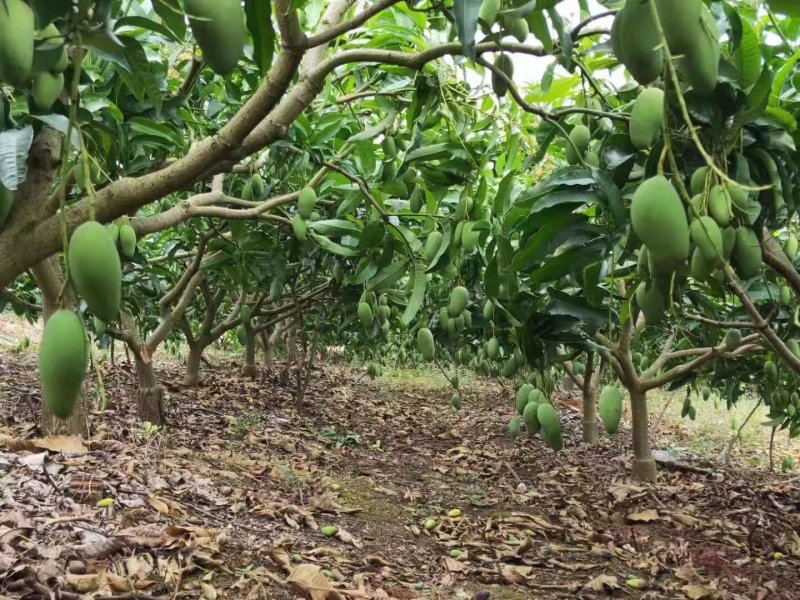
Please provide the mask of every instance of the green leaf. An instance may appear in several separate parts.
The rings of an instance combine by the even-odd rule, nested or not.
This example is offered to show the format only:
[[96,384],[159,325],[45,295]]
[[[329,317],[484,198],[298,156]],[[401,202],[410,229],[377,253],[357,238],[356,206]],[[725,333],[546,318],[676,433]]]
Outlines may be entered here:
[[27,163],[28,153],[33,140],[33,129],[30,125],[20,129],[7,130],[0,133],[0,181],[9,190],[16,190],[25,180],[27,176]]
[[407,263],[402,261],[395,261],[385,267],[369,280],[367,287],[370,290],[376,290],[389,288],[399,281],[404,276],[408,269]]
[[573,48],[573,42],[570,29],[565,24],[558,12],[554,8],[548,9],[548,14],[558,35],[561,48],[561,53],[558,58],[560,64],[569,70],[571,64]]
[[347,141],[350,142],[357,142],[369,140],[374,138],[381,134],[395,121],[397,114],[395,111],[390,111],[390,113],[376,125],[368,128],[361,132],[350,137]]
[[83,45],[91,50],[100,57],[115,63],[124,69],[131,74],[131,68],[126,55],[126,47],[118,37],[109,30],[105,29],[84,32],[81,38]]
[[598,257],[602,252],[605,245],[601,242],[597,242],[583,246],[571,248],[556,256],[548,260],[537,270],[532,273],[530,277],[531,284],[537,284],[556,280],[568,274],[581,270],[590,264],[597,261]]
[[146,54],[141,44],[135,39],[129,36],[120,36],[120,39],[124,45],[126,58],[131,69],[132,76],[140,87],[144,89],[151,103],[157,114],[161,113],[163,102],[163,97],[157,81],[154,76]]
[[317,242],[324,250],[340,256],[349,257],[358,255],[358,251],[355,249],[346,247],[336,243],[324,236],[311,231],[310,234],[313,240]]
[[360,226],[350,221],[337,219],[331,219],[327,220],[313,221],[308,223],[309,229],[323,236],[344,236],[349,235],[358,237],[363,229]]
[[262,76],[266,76],[271,66],[274,55],[276,38],[272,18],[271,0],[246,0],[245,6],[247,27],[253,37],[254,49],[252,54]]
[[761,74],[762,64],[762,57],[760,47],[760,41],[757,33],[747,20],[742,20],[742,37],[741,44],[736,52],[736,59],[740,74],[740,83],[743,88],[748,88],[757,82]]
[[608,311],[591,307],[583,297],[570,295],[553,287],[548,287],[547,292],[551,300],[547,303],[547,313],[559,315],[567,315],[575,317],[583,323],[591,323],[597,325],[603,324],[608,321]]
[[160,138],[166,143],[179,148],[183,147],[184,141],[181,133],[174,130],[166,125],[141,117],[133,117],[128,120],[132,131],[145,135]]
[[40,30],[57,18],[66,14],[70,9],[72,4],[72,0],[31,0],[30,2],[36,17],[36,21]]
[[413,279],[412,290],[411,296],[404,312],[401,318],[402,323],[407,327],[412,322],[422,305],[424,299],[427,280],[424,264],[416,260],[414,264],[414,269],[411,275]]
[[166,26],[170,28],[180,39],[184,39],[186,32],[186,26],[184,12],[181,7],[180,0],[153,0],[153,6],[156,13],[164,22]]
[[345,281],[347,285],[359,285],[364,283],[372,277],[378,271],[378,267],[370,258],[365,258],[360,264],[358,271],[353,275],[347,278]]
[[798,60],[800,60],[800,50],[797,50],[788,60],[784,61],[783,65],[777,72],[772,85],[769,102],[769,106],[779,106],[781,100],[781,96],[785,83],[789,76],[793,74],[795,66]]
[[163,24],[141,16],[127,16],[117,20],[114,25],[114,30],[117,31],[124,27],[129,27],[151,31],[159,34],[166,38],[179,42],[183,39],[169,28]]
[[482,0],[453,0],[453,8],[459,39],[463,47],[464,55],[474,61],[476,59],[475,44],[475,34],[478,22],[478,15]]
[[791,113],[784,109],[776,106],[770,106],[765,111],[764,115],[778,122],[782,126],[788,130],[793,131],[797,129],[797,121]]
[[514,256],[512,267],[515,271],[528,271],[544,259],[547,254],[555,249],[571,236],[574,225],[586,223],[586,216],[579,213],[566,212],[552,217],[533,235],[528,238],[524,247]]
[[518,7],[503,10],[500,14],[508,18],[525,18],[537,10],[537,0],[530,0]]
[[788,15],[788,16],[800,18],[800,4],[795,0],[766,0],[770,10],[776,12]]
[[[61,132],[66,135],[69,128],[69,119],[63,115],[58,114],[38,115],[33,115],[32,113],[31,117],[40,121]],[[74,149],[79,150],[80,148],[80,141],[77,129],[72,127],[71,136],[71,143]]]
[[408,153],[405,158],[405,163],[410,163],[416,160],[435,160],[452,156],[453,152],[453,144],[449,143],[440,143],[421,147]]
[[621,192],[607,172],[601,169],[595,169],[594,174],[597,185],[597,190],[600,196],[604,201],[605,207],[609,210],[615,225],[621,228],[623,227],[626,219],[624,206]]
[[529,15],[527,19],[531,31],[534,35],[542,44],[547,54],[551,54],[553,52],[554,44],[552,37],[545,15],[544,11],[540,10],[536,10]]

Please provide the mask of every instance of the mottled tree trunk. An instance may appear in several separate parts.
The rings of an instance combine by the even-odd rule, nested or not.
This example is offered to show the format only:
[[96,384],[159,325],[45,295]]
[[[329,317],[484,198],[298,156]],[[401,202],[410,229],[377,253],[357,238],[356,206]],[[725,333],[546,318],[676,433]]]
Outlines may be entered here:
[[588,388],[583,390],[583,405],[582,424],[583,442],[591,446],[596,445],[598,441],[597,422],[597,387],[591,383]]
[[287,355],[288,360],[293,363],[297,361],[297,333],[296,324],[293,323],[288,329],[286,333],[285,339]]
[[595,369],[594,354],[590,352],[587,355],[587,363],[583,381],[582,392],[583,409],[582,418],[582,427],[583,441],[588,445],[593,446],[597,444],[598,440],[597,413],[597,396],[602,368],[602,362],[599,368]]
[[256,349],[256,335],[250,327],[246,327],[245,361],[242,370],[243,376],[253,379],[257,374],[257,370],[255,361]]
[[260,332],[260,337],[263,347],[263,358],[265,367],[267,370],[271,370],[274,363],[274,358],[275,352],[273,343],[271,337],[264,331]]
[[196,340],[195,343],[190,345],[187,360],[186,371],[184,379],[184,385],[191,387],[197,387],[200,382],[199,372],[202,359],[202,354],[204,347],[200,340]]
[[633,470],[634,477],[644,482],[656,482],[657,468],[649,446],[649,420],[646,393],[630,390],[630,394],[632,413],[632,430],[634,457]]
[[[76,401],[72,415],[64,420],[57,417],[48,410],[46,403],[42,402],[42,410],[40,424],[42,435],[76,435],[88,437],[89,433],[88,412],[88,400],[83,390]],[[32,267],[31,271],[42,294],[43,304],[43,322],[46,323],[50,316],[60,308],[59,301],[63,280],[63,272],[57,256],[53,256]],[[65,308],[74,308],[74,301],[70,294],[66,294],[64,298]]]
[[158,386],[157,378],[152,361],[146,361],[138,354],[134,352],[137,378],[137,385],[136,396],[138,416],[143,421],[148,421],[153,424],[161,426],[165,424],[161,391]]

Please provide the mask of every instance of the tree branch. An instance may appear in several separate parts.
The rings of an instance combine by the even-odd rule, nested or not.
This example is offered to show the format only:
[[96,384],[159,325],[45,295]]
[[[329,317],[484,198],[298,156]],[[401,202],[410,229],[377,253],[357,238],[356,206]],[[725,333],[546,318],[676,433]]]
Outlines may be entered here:
[[[341,35],[359,27],[372,17],[384,10],[400,2],[400,0],[379,0],[349,20],[326,28],[318,34],[308,37],[306,43],[308,48],[313,48],[329,42]],[[349,2],[348,7],[353,2]]]

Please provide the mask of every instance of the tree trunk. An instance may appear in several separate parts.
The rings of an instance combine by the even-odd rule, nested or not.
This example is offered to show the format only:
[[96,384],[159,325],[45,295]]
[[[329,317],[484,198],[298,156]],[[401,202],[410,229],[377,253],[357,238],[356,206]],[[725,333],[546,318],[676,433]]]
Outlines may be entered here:
[[583,395],[583,407],[582,424],[583,442],[591,446],[598,444],[597,417],[597,386],[593,383],[588,386],[588,390],[584,390]]
[[[43,436],[56,435],[75,435],[89,437],[88,408],[88,400],[86,396],[84,387],[77,400],[72,415],[64,420],[57,417],[49,411],[44,400],[42,404],[42,410],[40,424],[41,431]],[[61,291],[63,280],[63,274],[58,256],[53,256],[30,268],[34,278],[42,294],[43,312],[43,322],[46,323],[50,316],[59,309],[59,295]],[[65,307],[74,309],[74,300],[68,292],[64,298]]]
[[255,362],[256,346],[256,336],[250,327],[246,327],[245,361],[242,370],[242,376],[254,379],[257,374],[257,370]]
[[286,333],[285,339],[287,356],[288,360],[292,363],[296,362],[297,358],[297,336],[296,325],[294,322],[288,329]]
[[260,337],[263,347],[263,358],[265,367],[267,370],[271,370],[274,362],[275,349],[271,337],[266,332],[262,331]]
[[136,396],[138,415],[142,421],[148,421],[155,425],[161,426],[165,424],[162,400],[162,393],[158,386],[158,383],[152,361],[145,362],[140,355],[134,352],[137,378],[137,385]]
[[633,470],[634,477],[644,482],[655,482],[657,474],[656,464],[649,446],[649,420],[646,393],[630,390],[630,394],[632,413],[632,430],[634,457]]
[[203,346],[199,339],[195,343],[189,346],[189,353],[187,359],[186,373],[184,379],[184,385],[191,387],[197,387],[200,381],[199,374],[200,366],[202,358]]

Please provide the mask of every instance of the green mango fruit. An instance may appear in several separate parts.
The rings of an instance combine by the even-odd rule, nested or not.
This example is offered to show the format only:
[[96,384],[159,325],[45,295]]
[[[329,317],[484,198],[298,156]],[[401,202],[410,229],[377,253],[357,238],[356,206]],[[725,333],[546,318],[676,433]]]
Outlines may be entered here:
[[79,315],[72,311],[61,309],[50,316],[45,325],[39,349],[39,370],[44,399],[49,411],[61,419],[66,419],[72,414],[81,389],[88,365],[89,354],[83,322]]
[[86,301],[92,313],[107,323],[115,321],[120,309],[122,272],[118,253],[107,228],[95,221],[88,221],[78,226],[73,232],[69,242],[68,251],[69,272],[78,292]]
[[203,57],[216,73],[225,76],[233,71],[242,55],[247,37],[244,9],[240,0],[185,0],[185,11],[194,37],[203,52]]

